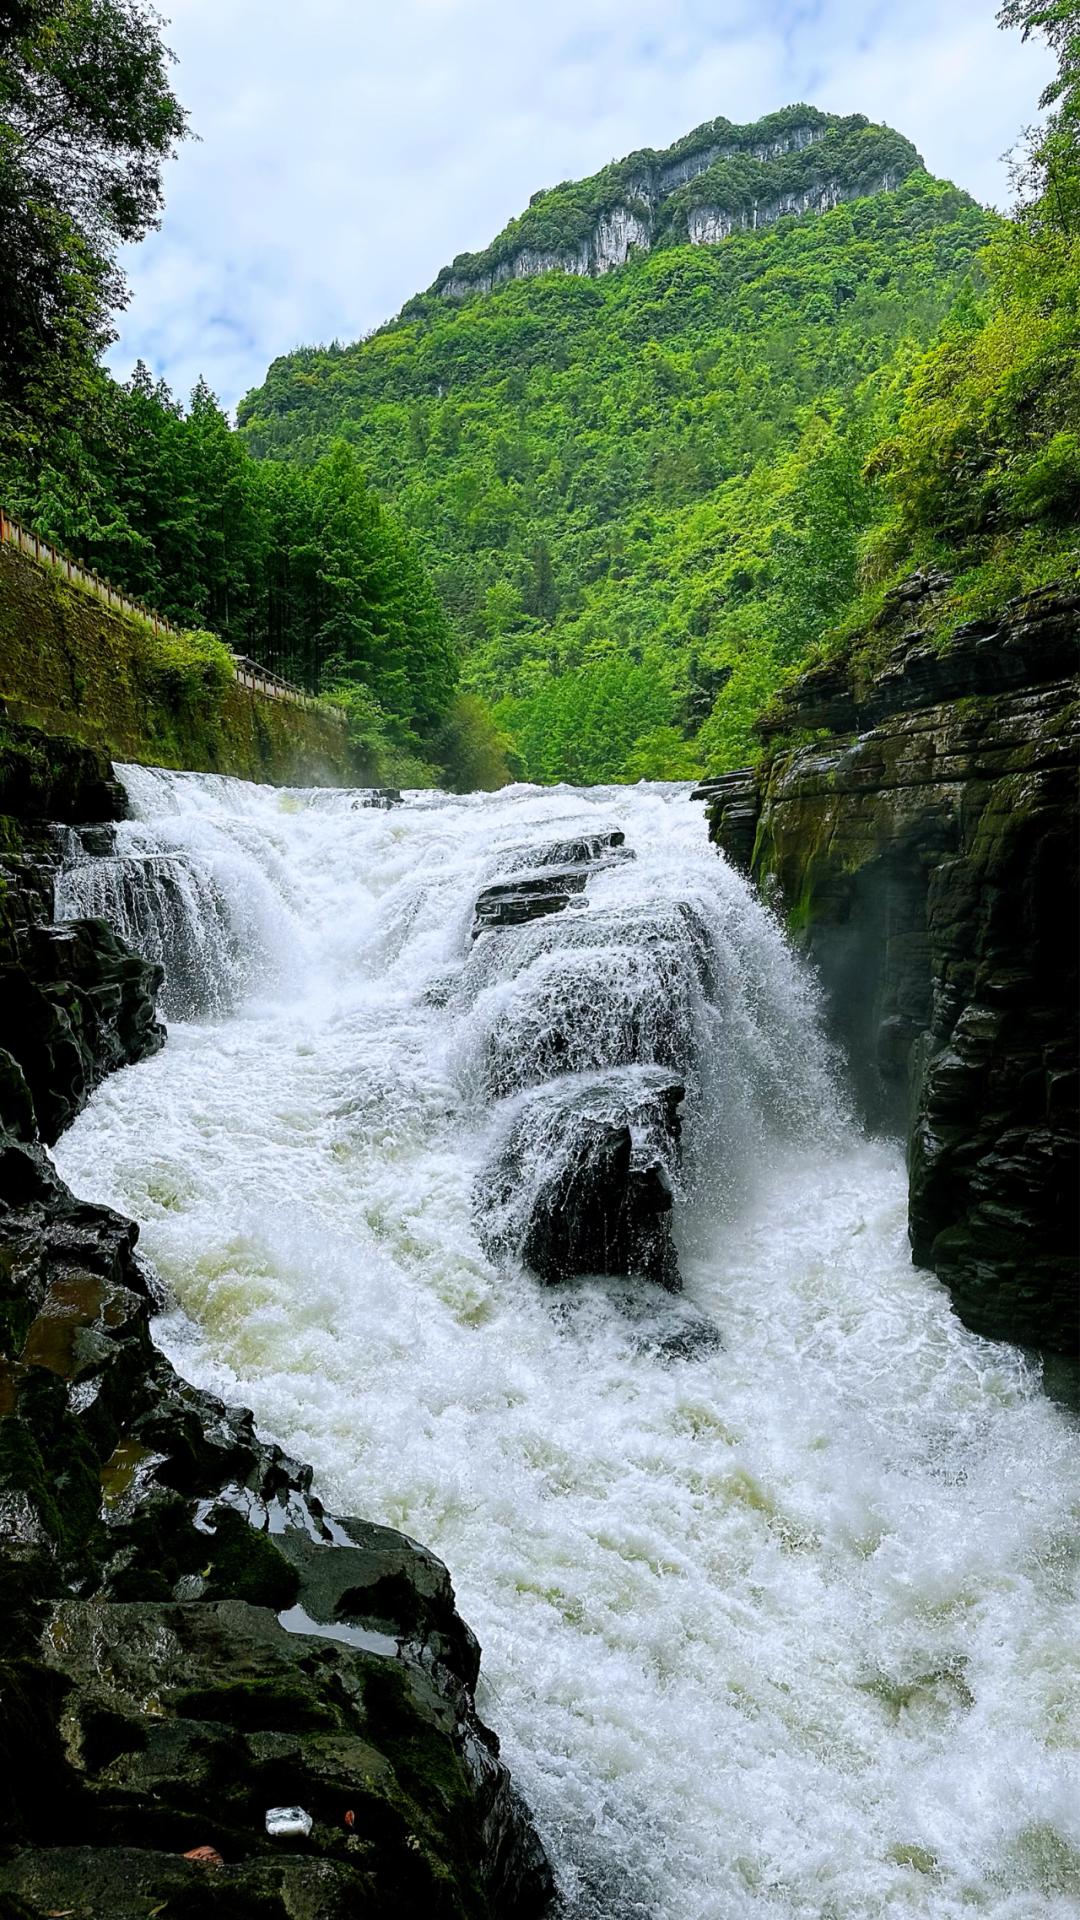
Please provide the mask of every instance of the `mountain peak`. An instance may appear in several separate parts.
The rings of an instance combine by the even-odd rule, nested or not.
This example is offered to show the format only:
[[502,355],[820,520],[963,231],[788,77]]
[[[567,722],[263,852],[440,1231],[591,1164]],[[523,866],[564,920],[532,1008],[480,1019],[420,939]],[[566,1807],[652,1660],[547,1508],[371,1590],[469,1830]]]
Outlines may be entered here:
[[526,209],[481,252],[460,255],[438,275],[431,291],[450,300],[491,291],[503,282],[554,271],[595,277],[625,264],[632,253],[678,244],[712,245],[737,231],[766,225],[784,216],[826,211],[842,201],[892,189],[923,164],[913,145],[891,129],[858,115],[842,117],[799,103],[744,126],[721,117],[701,125],[664,150],[640,149],[583,180],[534,192]]

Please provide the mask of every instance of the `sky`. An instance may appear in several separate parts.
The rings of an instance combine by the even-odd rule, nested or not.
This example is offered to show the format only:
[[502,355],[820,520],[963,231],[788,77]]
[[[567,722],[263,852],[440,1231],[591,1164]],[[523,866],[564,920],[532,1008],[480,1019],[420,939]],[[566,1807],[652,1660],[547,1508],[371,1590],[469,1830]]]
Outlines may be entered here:
[[1052,65],[1045,49],[995,27],[993,0],[645,0],[174,0],[160,0],[169,16],[165,37],[177,57],[173,80],[197,135],[167,168],[163,226],[124,259],[132,296],[110,359],[121,378],[140,357],[184,399],[201,373],[229,408],[262,379],[272,358],[302,344],[354,340],[389,318],[458,253],[483,247],[538,188],[582,176],[640,146],[661,147],[718,114],[741,123],[796,101],[885,121],[915,142],[931,171],[956,181],[984,203],[1008,206],[1005,152],[1032,119]]

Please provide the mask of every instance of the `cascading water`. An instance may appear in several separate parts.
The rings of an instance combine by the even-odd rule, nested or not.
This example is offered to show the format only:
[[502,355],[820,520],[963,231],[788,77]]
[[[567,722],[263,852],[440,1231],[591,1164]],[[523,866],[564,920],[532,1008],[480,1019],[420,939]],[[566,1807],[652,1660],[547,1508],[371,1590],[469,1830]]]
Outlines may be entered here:
[[[572,1914],[586,1920],[986,1915],[1018,1920],[1076,1912],[1080,1795],[1075,1792],[1076,1499],[1074,1434],[1019,1353],[969,1336],[934,1281],[910,1268],[898,1153],[858,1137],[837,1094],[808,979],[748,887],[708,849],[699,812],[675,789],[524,790],[460,799],[424,795],[387,814],[345,793],[281,793],[205,776],[124,771],[135,814],[106,856],[81,849],[59,892],[65,912],[99,911],[164,960],[183,1011],[163,1054],[106,1082],[57,1152],[75,1190],[131,1213],[177,1301],[160,1338],[187,1374],[254,1407],[265,1430],[314,1463],[327,1501],[405,1529],[444,1556],[485,1653],[480,1702],[546,1835]],[[544,1111],[567,1085],[617,1103],[623,1075],[652,1075],[686,1086],[674,1223],[685,1294],[595,1278],[544,1289],[493,1229],[491,1171],[516,1117]],[[616,829],[632,855],[591,869],[586,888],[556,914],[472,936],[477,894],[511,872],[535,872],[549,844]],[[526,1120],[512,1204],[546,1176],[553,1134]]]

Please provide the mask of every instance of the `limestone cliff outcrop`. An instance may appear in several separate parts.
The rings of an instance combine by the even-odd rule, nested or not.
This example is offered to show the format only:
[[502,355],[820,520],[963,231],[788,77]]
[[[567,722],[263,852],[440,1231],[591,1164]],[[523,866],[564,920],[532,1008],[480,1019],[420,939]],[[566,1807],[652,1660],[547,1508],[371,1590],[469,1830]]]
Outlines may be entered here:
[[761,228],[787,215],[822,212],[850,199],[893,189],[923,162],[903,137],[858,115],[843,117],[796,105],[745,127],[721,119],[710,121],[664,151],[641,150],[592,177],[535,194],[528,209],[480,253],[461,255],[439,274],[432,291],[449,300],[489,292],[508,281],[554,272],[597,277],[625,264],[632,254],[671,244],[713,245],[739,231]]
[[45,1149],[108,1071],[163,1044],[152,1001],[159,970],[127,952],[102,922],[49,923],[59,821],[85,824],[119,818],[125,800],[102,753],[6,723],[0,744],[0,1696],[0,1913],[21,1918],[65,1911],[141,1920],[149,1913],[371,1920],[531,1920],[548,1906],[553,1884],[544,1854],[473,1700],[481,1650],[457,1613],[447,1569],[413,1540],[363,1519],[330,1517],[312,1491],[310,1471],[258,1437],[250,1414],[187,1386],[152,1342],[162,1288],[136,1251],[138,1227],[102,1206],[80,1202],[60,1180]]
[[1056,589],[1010,604],[997,619],[970,624],[941,647],[926,639],[927,618],[945,581],[932,573],[915,576],[891,597],[877,639],[892,649],[872,676],[850,655],[811,671],[790,688],[762,724],[767,748],[759,769],[709,783],[711,833],[717,845],[756,879],[817,965],[866,1120],[906,1137],[910,1174],[910,1233],[914,1259],[943,1278],[964,1321],[979,1332],[1061,1352],[1076,1352],[1078,1306],[1075,1203],[1077,1160],[1077,762],[1080,595]]

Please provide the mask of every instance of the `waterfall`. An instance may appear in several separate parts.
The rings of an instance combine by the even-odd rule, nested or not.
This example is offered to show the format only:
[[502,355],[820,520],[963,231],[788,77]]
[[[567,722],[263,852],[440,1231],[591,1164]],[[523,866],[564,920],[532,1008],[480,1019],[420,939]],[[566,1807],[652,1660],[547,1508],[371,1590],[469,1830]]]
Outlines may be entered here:
[[[75,838],[57,892],[61,912],[100,912],[167,967],[172,1026],[163,1054],[106,1082],[56,1151],[75,1190],[129,1212],[173,1298],[158,1335],[188,1377],[254,1407],[264,1429],[313,1463],[328,1501],[404,1529],[442,1554],[485,1653],[480,1702],[550,1845],[572,1920],[810,1920],[810,1916],[1063,1916],[1071,1911],[1080,1831],[1067,1702],[1077,1629],[1074,1435],[1021,1354],[967,1334],[935,1281],[909,1265],[898,1150],[863,1138],[846,1112],[810,977],[746,882],[713,854],[685,788],[513,789],[491,796],[414,795],[386,811],[349,792],[280,792],[211,777],[120,768],[133,812],[108,844]],[[543,1285],[536,1221],[557,1241],[565,1193],[596,1141],[652,1204],[684,1292],[595,1271]]]
[[223,825],[217,814],[218,789],[225,789],[238,816],[243,812],[244,782],[192,776],[184,807],[171,777],[159,769],[121,768],[135,817],[112,828],[71,829],[66,836],[66,858],[56,882],[56,918],[102,917],[140,954],[164,967],[161,1011],[167,1019],[215,1018],[226,1014],[259,982],[273,979],[280,965],[277,949],[283,920],[282,876],[265,873],[258,828],[245,839],[242,817]]

